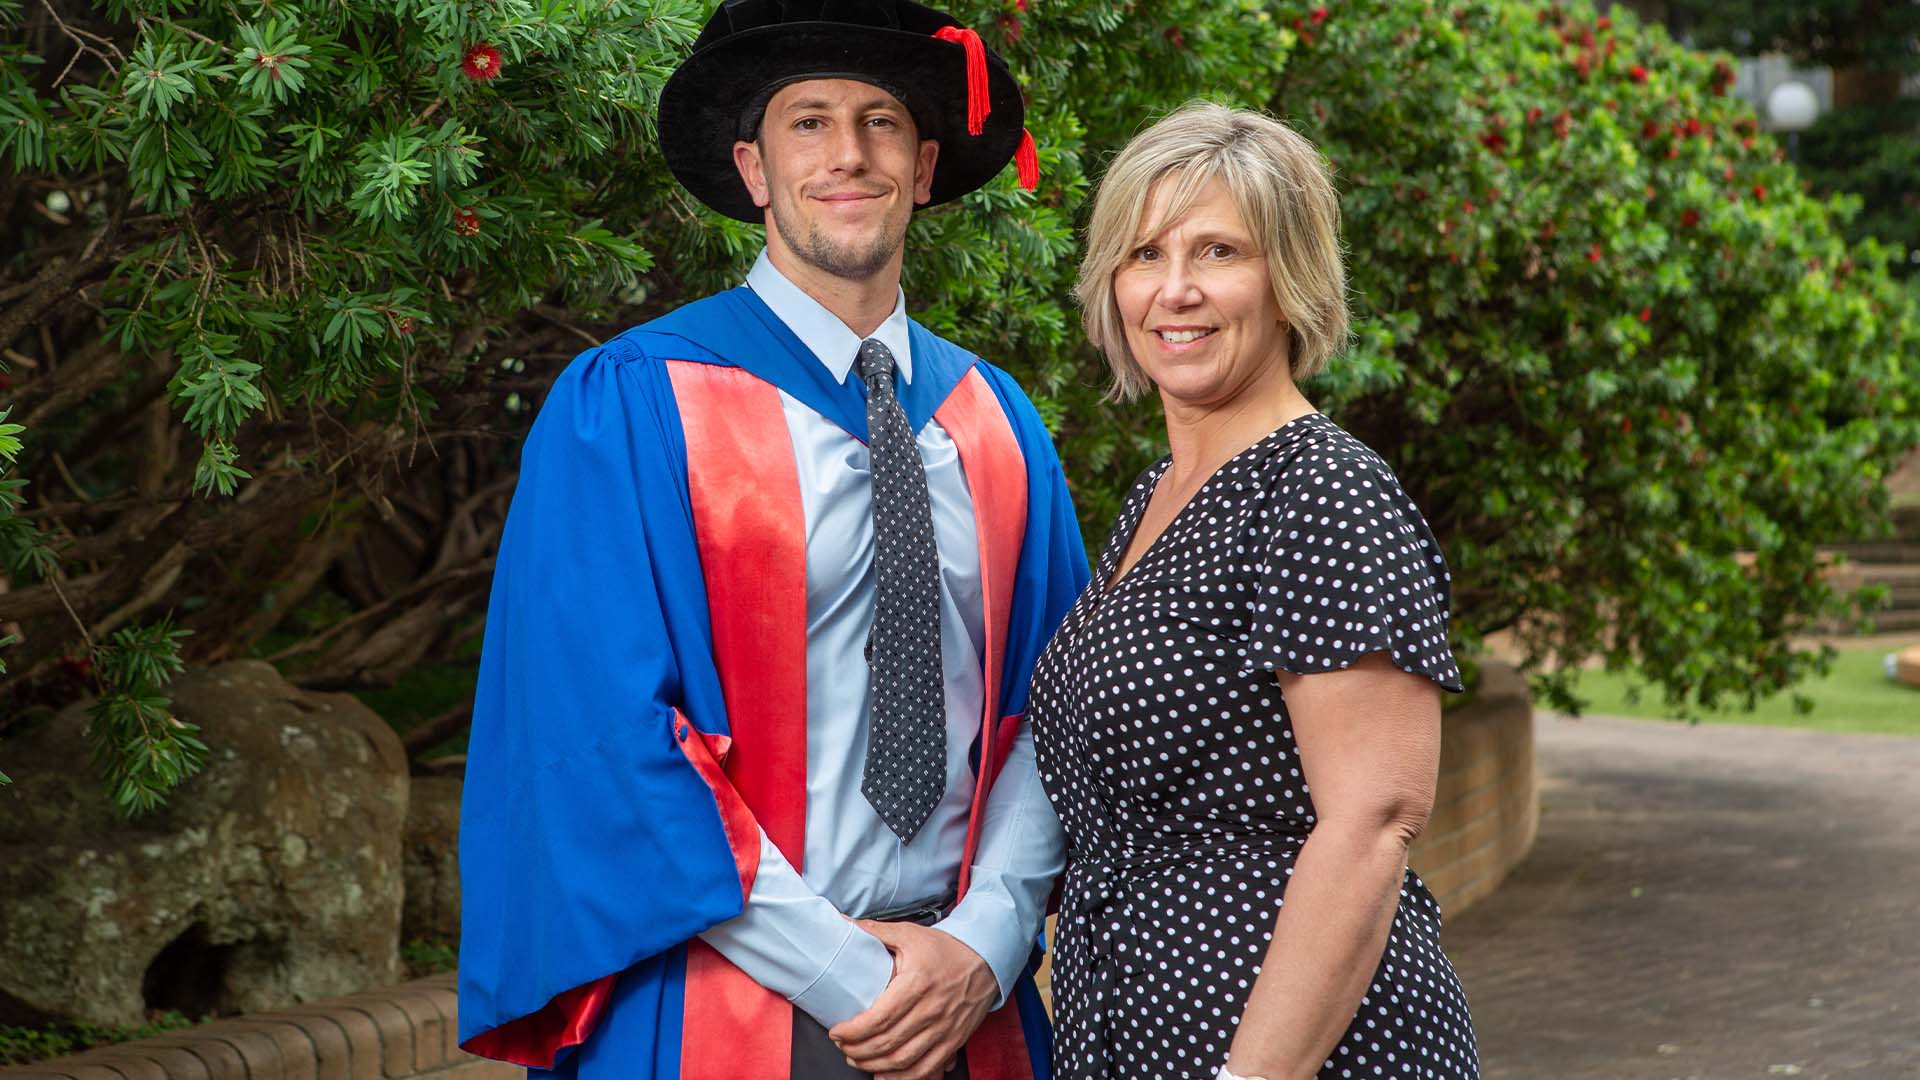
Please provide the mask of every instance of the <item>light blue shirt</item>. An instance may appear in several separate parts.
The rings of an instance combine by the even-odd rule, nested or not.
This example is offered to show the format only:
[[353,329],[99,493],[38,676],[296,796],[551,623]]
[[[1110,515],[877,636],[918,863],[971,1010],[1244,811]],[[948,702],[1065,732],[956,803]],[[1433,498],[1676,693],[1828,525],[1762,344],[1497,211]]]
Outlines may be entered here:
[[[927,475],[940,563],[941,638],[947,723],[947,791],[914,840],[905,844],[877,817],[860,790],[867,746],[871,680],[863,649],[875,610],[869,449],[831,421],[783,392],[783,404],[797,466],[807,536],[807,782],[804,869],[798,873],[761,830],[760,866],[743,913],[701,936],[743,971],[830,1027],[871,1007],[892,976],[892,959],[880,941],[844,919],[939,896],[958,882],[973,785],[967,754],[980,730],[984,703],[984,617],[972,497],[955,446],[942,427],[932,419],[916,434]],[[938,925],[987,961],[1005,999],[1030,953],[1055,878],[1064,867],[1064,834],[1038,780],[1031,734],[1023,728],[987,802],[968,893]],[[746,283],[843,384],[851,372],[862,338],[778,271],[763,250]],[[902,381],[913,378],[904,294],[873,335],[893,351]]]

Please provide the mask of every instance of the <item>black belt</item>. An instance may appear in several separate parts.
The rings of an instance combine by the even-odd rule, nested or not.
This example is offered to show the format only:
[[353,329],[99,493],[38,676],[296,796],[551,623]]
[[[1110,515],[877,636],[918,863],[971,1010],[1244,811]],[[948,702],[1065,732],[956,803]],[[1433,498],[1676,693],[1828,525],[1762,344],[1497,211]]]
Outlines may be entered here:
[[924,926],[932,926],[945,917],[951,910],[957,899],[957,891],[950,889],[942,895],[868,914],[864,918],[875,921],[912,923]]

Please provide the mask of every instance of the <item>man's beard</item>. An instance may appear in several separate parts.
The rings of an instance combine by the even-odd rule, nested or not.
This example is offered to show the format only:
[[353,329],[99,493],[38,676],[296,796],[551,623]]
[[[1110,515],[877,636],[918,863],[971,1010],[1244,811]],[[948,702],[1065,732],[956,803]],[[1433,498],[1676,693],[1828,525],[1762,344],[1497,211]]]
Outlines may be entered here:
[[816,222],[806,229],[796,228],[787,218],[777,201],[770,205],[775,226],[800,260],[833,276],[848,280],[865,281],[884,270],[904,244],[904,233],[894,233],[890,228],[878,234],[867,244],[858,246],[839,243]]

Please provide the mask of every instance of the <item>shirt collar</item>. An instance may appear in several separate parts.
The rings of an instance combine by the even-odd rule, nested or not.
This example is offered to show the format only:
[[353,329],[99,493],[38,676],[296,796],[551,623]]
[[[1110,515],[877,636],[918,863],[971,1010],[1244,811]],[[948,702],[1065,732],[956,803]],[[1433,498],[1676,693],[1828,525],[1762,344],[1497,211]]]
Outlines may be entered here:
[[[838,382],[845,384],[863,340],[835,315],[787,278],[773,263],[763,248],[745,283],[808,348]],[[909,324],[902,290],[890,315],[871,335],[893,352],[902,381],[912,383]]]

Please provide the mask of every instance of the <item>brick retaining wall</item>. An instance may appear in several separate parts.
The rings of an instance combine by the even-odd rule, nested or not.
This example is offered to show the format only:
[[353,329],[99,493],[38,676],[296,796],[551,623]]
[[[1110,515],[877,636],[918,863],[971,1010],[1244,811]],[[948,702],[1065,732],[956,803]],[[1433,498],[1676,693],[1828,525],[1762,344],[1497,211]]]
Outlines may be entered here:
[[[523,1069],[467,1055],[456,1046],[454,976],[442,975],[377,991],[197,1026],[165,1036],[121,1044],[51,1061],[0,1070],[5,1080],[399,1080],[521,1080]],[[1489,662],[1474,701],[1446,713],[1436,806],[1424,834],[1415,845],[1410,861],[1452,917],[1492,891],[1532,845],[1537,825],[1531,706],[1524,679],[1507,666]]]
[[453,975],[444,975],[342,998],[200,1025],[164,1036],[120,1044],[54,1060],[0,1070],[5,1080],[394,1080],[398,1078],[433,1078],[437,1080],[518,1080],[525,1075],[521,1068],[474,1057],[458,1049],[455,1040],[455,996]]
[[1414,846],[1409,860],[1440,902],[1445,915],[1454,917],[1493,891],[1532,846],[1538,822],[1531,699],[1523,676],[1505,664],[1489,660],[1482,668],[1481,684],[1472,701],[1446,713],[1443,724],[1441,768],[1434,809],[1424,832]]

